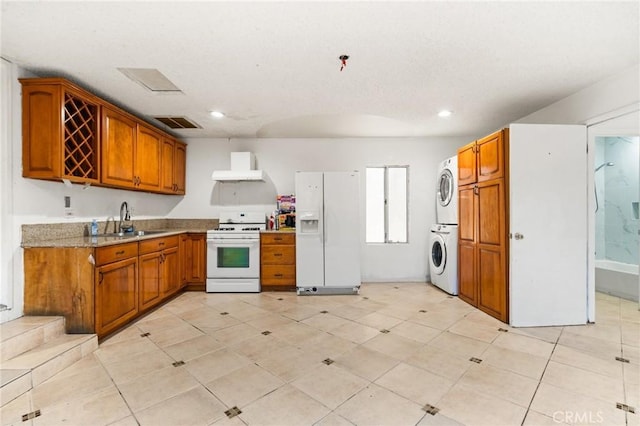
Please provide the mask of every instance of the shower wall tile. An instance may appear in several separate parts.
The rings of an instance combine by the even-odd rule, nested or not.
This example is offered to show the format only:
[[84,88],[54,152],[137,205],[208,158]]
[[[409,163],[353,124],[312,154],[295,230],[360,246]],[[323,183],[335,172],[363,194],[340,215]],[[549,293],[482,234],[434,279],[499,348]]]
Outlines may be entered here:
[[605,137],[603,162],[614,162],[613,166],[606,167],[602,170],[604,179],[604,191],[598,193],[601,209],[604,204],[604,228],[600,227],[600,232],[596,228],[596,239],[604,233],[605,258],[623,263],[638,264],[639,254],[639,244],[638,227],[640,222],[634,218],[632,203],[638,201],[640,188],[639,175],[639,162],[640,138],[636,137]]

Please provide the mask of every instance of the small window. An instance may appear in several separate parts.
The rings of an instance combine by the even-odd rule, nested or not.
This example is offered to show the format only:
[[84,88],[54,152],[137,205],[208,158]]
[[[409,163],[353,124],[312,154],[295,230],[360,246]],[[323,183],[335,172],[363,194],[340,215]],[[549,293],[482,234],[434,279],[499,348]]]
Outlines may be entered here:
[[380,167],[366,167],[366,243],[408,243],[408,219],[407,215],[408,209],[408,166],[380,166]]

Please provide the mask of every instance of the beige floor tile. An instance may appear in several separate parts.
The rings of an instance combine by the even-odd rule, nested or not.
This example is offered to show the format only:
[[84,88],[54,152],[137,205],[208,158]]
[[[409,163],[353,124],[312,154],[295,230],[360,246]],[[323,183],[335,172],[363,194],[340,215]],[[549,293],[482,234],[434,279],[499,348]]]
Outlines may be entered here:
[[257,334],[259,335],[254,336],[228,347],[230,349],[255,361],[272,356],[274,352],[289,348],[293,349],[294,347],[279,339],[278,339],[271,334],[267,335]]
[[543,372],[549,359],[538,356],[528,354],[520,351],[516,351],[492,345],[482,355],[483,364],[510,371],[531,378],[538,380],[542,377]]
[[217,420],[227,416],[223,413],[228,409],[209,392],[204,387],[200,386],[177,395],[139,412],[136,413],[136,417],[141,426],[167,426],[208,425]]
[[[43,409],[43,408],[69,401],[74,401],[85,396],[113,386],[113,382],[105,370],[100,366],[93,366],[81,370],[76,368],[72,368],[71,372],[64,370],[43,383],[33,388],[32,393],[33,403],[34,409]],[[85,361],[84,365],[88,365]]]
[[403,322],[403,320],[390,316],[381,314],[378,312],[374,312],[357,319],[356,322],[379,330],[390,329],[399,324]]
[[280,379],[259,366],[251,364],[240,368],[226,375],[216,379],[206,384],[206,386],[214,395],[228,407],[236,406],[244,411],[244,407],[253,401],[273,391],[285,383]]
[[252,327],[261,332],[265,330],[269,330],[278,327],[294,323],[295,321],[291,319],[276,313],[271,313],[255,319],[246,322],[246,324]]
[[318,358],[323,359],[330,358],[334,359],[339,356],[354,349],[357,345],[356,343],[340,337],[325,333],[310,340],[301,345],[300,348],[306,352],[314,353]]
[[384,334],[380,334],[364,343],[362,346],[382,353],[399,360],[403,360],[411,356],[424,346],[424,344],[420,342],[397,335],[392,332]]
[[125,341],[132,340],[138,340],[142,337],[139,336],[144,332],[134,324],[132,324],[119,331],[108,337],[100,342],[100,348],[105,348],[113,344],[118,343]]
[[355,425],[343,417],[333,413],[326,416],[318,422],[313,425],[315,426],[353,426]]
[[375,381],[376,384],[394,392],[401,396],[410,400],[421,406],[428,404],[436,406],[438,402],[449,390],[453,386],[454,381],[436,375],[420,368],[403,363],[401,363]]
[[623,344],[620,346],[622,347],[622,351],[623,357],[627,359],[632,363],[637,365],[640,364],[640,348]]
[[405,360],[406,363],[422,368],[435,374],[451,380],[456,381],[463,375],[472,364],[470,360],[459,357],[458,354],[443,350],[427,345]]
[[292,385],[326,406],[332,409],[336,408],[369,384],[369,381],[334,366],[328,365],[320,368],[316,368],[313,372],[295,380],[290,384]]
[[585,353],[602,358],[606,360],[614,359],[621,354],[621,349],[620,342],[616,343],[614,342],[571,333],[563,333],[558,340],[558,344],[565,346],[570,347],[579,351]]
[[95,393],[85,395],[73,401],[64,401],[60,403],[41,410],[42,415],[33,420],[34,426],[71,425],[108,425],[131,415],[131,412],[125,403],[115,386],[111,386]]
[[249,303],[243,302],[238,302],[228,306],[227,311],[230,316],[243,322],[244,322],[260,318],[269,314],[269,311],[260,308]]
[[558,340],[562,332],[564,327],[526,327],[518,328],[506,327],[502,326],[508,329],[510,333],[521,335],[534,338],[545,341],[549,343],[556,343]]
[[380,331],[374,328],[369,327],[364,325],[353,322],[338,327],[332,330],[330,334],[346,339],[358,344],[361,344],[374,337],[379,335]]
[[636,414],[640,409],[640,384],[634,383],[625,383],[625,398],[624,403],[631,406],[635,408]]
[[625,413],[616,408],[615,404],[592,397],[581,395],[571,391],[563,389],[547,383],[542,382],[539,387],[530,408],[537,412],[553,418],[559,422],[572,423],[585,423],[611,425],[625,425]]
[[532,410],[529,410],[526,415],[525,419],[522,426],[557,426],[560,424],[567,424],[563,422],[564,413],[558,414],[557,412],[555,418],[550,416],[545,415]]
[[591,338],[595,338],[620,344],[621,340],[621,337],[620,322],[613,324],[599,324],[601,323],[573,326],[565,326],[563,333],[567,333],[579,335]]
[[252,364],[251,359],[227,349],[223,349],[218,351],[212,352],[186,362],[184,368],[201,383],[205,384],[245,366]]
[[543,376],[542,383],[550,384],[579,394],[596,398],[611,402],[613,404],[624,400],[624,390],[622,380],[595,373],[579,368],[551,361],[548,365]]
[[396,426],[407,425],[415,425],[425,414],[421,406],[399,396],[392,392],[374,384],[371,384],[335,410],[335,413],[343,417],[357,425],[392,425]]
[[297,348],[288,348],[275,351],[268,357],[262,358],[256,362],[256,364],[278,377],[285,382],[290,382],[323,366],[322,361],[322,354],[314,353],[309,353]]
[[441,414],[468,426],[518,425],[522,423],[526,413],[526,408],[499,398],[476,392],[472,389],[462,384],[458,383],[440,400],[438,407]]
[[376,351],[368,349],[362,346],[358,346],[352,350],[340,356],[335,359],[335,366],[339,367],[368,380],[373,381],[393,368],[400,361]]
[[414,322],[440,330],[446,330],[464,317],[466,313],[464,312],[448,312],[441,309],[434,310],[422,309],[427,311],[425,312],[418,312],[409,319]]
[[640,384],[640,365],[636,364],[628,363],[622,363],[624,378],[625,383]]
[[117,421],[109,424],[108,426],[139,426],[139,424],[133,415],[131,415]]
[[426,343],[430,341],[441,333],[440,330],[409,321],[405,321],[391,328],[391,332],[396,335],[411,339],[422,343]]
[[532,379],[509,371],[496,368],[488,365],[478,364],[473,364],[457,383],[464,386],[468,389],[483,395],[490,395],[508,401],[526,408],[529,406],[538,384],[538,380]]
[[350,305],[345,305],[332,310],[331,313],[342,318],[354,321],[360,318],[373,312],[372,309]]
[[292,319],[296,321],[301,321],[305,319],[309,318],[319,313],[323,309],[317,309],[316,307],[303,305],[298,305],[290,308],[286,310],[279,312],[284,316],[288,318]]
[[166,347],[200,336],[204,335],[204,332],[186,323],[180,326],[151,332],[148,338],[160,347]]
[[428,343],[429,346],[455,353],[460,357],[470,358],[471,357],[482,358],[482,355],[489,345],[485,342],[449,332],[442,333]]
[[219,349],[224,346],[213,337],[208,335],[202,335],[164,348],[165,352],[177,361],[181,360],[186,362],[187,361],[201,356],[205,354]]
[[426,414],[423,418],[416,426],[466,426],[454,420],[439,413],[434,414],[436,415]]
[[135,323],[142,331],[151,333],[164,330],[168,328],[173,328],[185,325],[185,321],[170,312],[163,307],[162,307],[144,316],[135,322]]
[[108,364],[132,359],[134,357],[141,356],[145,353],[157,350],[159,348],[152,341],[145,337],[138,336],[136,339],[131,339],[115,342],[105,346],[101,345],[94,353],[100,360],[104,364]]
[[145,352],[143,356],[135,356],[129,359],[113,363],[105,364],[104,367],[114,382],[118,385],[135,380],[139,377],[170,367],[174,361],[171,357],[158,348],[157,350]]
[[230,346],[235,345],[253,337],[261,336],[260,334],[262,330],[258,330],[255,328],[246,324],[240,323],[226,328],[213,330],[205,329],[201,329],[225,346]]
[[311,425],[317,422],[329,414],[330,410],[301,391],[290,385],[285,385],[279,389],[243,408],[239,417],[248,425],[301,426],[299,425]]
[[557,345],[550,360],[555,362],[586,370],[619,380],[622,380],[623,374],[623,363],[614,359],[607,360],[594,356],[580,352],[572,348],[561,345]]
[[9,402],[5,401],[0,401],[2,405],[0,408],[0,421],[3,426],[24,426],[32,424],[30,420],[26,422],[22,422],[22,415],[29,413],[35,410],[33,407],[32,402],[31,391],[30,391],[23,394]]
[[122,394],[130,408],[135,413],[200,385],[188,372],[183,366],[179,367],[170,366],[166,368],[140,377],[136,380],[122,384],[118,386]]
[[627,321],[621,321],[621,331],[622,343],[634,347],[640,347],[640,323],[631,322]]
[[221,315],[221,313],[208,307],[202,307],[195,310],[181,314],[180,316],[183,320],[200,329],[210,331],[218,330],[233,326],[241,323],[241,321],[228,315]]
[[350,321],[340,317],[327,312],[328,313],[320,313],[306,319],[301,322],[305,324],[323,331],[329,331],[340,326],[344,325],[349,323]]
[[493,342],[500,333],[497,326],[490,326],[483,322],[473,320],[465,318],[452,325],[448,330],[449,332],[489,343]]
[[499,347],[521,352],[545,358],[550,358],[554,345],[543,340],[513,333],[508,332],[506,333],[501,333],[492,344]]
[[278,327],[270,330],[273,336],[293,346],[298,347],[311,340],[324,334],[325,332],[300,322]]

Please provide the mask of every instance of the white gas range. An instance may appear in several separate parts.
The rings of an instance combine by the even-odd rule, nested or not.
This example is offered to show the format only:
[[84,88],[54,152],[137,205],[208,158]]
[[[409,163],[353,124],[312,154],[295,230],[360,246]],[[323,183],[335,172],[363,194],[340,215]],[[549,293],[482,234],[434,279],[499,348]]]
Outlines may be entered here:
[[250,211],[246,212],[236,211],[225,211],[220,214],[219,225],[217,229],[207,231],[207,269],[206,292],[260,292],[260,231],[266,229],[266,215],[262,212]]

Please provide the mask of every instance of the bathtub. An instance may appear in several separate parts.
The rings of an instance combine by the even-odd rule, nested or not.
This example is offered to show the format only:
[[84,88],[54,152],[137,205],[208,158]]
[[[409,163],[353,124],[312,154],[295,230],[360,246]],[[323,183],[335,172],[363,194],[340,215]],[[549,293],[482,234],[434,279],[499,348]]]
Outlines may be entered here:
[[638,265],[627,264],[609,260],[595,260],[595,283],[596,291],[598,291],[634,301],[639,301],[639,269]]

